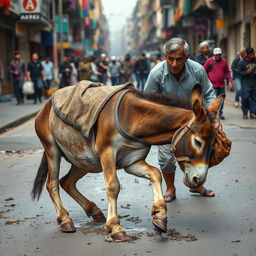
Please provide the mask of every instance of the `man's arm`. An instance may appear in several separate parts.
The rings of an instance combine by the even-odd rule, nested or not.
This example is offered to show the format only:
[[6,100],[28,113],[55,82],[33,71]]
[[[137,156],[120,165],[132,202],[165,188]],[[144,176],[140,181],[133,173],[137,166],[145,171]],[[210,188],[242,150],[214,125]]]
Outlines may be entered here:
[[[206,107],[208,107],[212,101],[216,98],[216,95],[213,86],[208,78],[207,73],[202,68],[201,73],[201,81],[200,81],[202,88],[202,93],[203,97]],[[222,125],[219,119],[220,118],[216,118],[214,122],[214,126],[217,130],[218,129],[222,130]]]
[[200,69],[200,84],[202,87],[202,93],[204,101],[206,106],[210,106],[209,105],[216,97],[214,89],[212,84],[208,78],[207,74],[203,68],[201,71]]
[[230,71],[227,61],[225,61],[226,63],[225,68],[225,72],[228,79],[228,85],[231,89],[232,87],[232,80]]
[[150,72],[146,81],[145,87],[144,91],[148,92],[152,92],[159,93],[160,91],[160,82],[158,81],[157,80],[155,76],[154,77],[154,72]]
[[248,71],[247,69],[246,71],[246,64],[245,66],[244,60],[242,60],[238,63],[237,70],[239,74],[239,75],[243,76],[247,76],[249,72]]

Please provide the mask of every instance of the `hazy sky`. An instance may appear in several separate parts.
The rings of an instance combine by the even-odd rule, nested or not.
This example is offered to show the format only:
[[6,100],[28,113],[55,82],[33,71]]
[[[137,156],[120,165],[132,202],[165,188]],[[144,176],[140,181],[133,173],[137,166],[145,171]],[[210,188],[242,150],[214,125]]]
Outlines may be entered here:
[[125,23],[126,19],[132,12],[133,8],[134,8],[137,1],[138,0],[125,0],[127,1],[121,0],[102,0],[102,3],[104,8],[104,12],[108,19],[110,30],[113,31],[120,29]]

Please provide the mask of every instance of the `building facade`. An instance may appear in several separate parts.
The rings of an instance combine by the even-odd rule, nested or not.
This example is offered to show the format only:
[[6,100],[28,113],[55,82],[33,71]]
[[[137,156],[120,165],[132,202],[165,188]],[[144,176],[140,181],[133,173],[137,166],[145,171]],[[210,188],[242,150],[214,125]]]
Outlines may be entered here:
[[192,57],[198,50],[198,44],[204,40],[209,40],[212,47],[218,46],[222,48],[225,56],[231,62],[241,47],[246,47],[250,46],[256,48],[256,0],[138,0],[136,6],[127,22],[126,29],[128,38],[126,47],[127,51],[136,54],[142,51],[156,51],[161,50],[164,42],[170,38],[178,36],[187,40],[191,47],[191,53]]

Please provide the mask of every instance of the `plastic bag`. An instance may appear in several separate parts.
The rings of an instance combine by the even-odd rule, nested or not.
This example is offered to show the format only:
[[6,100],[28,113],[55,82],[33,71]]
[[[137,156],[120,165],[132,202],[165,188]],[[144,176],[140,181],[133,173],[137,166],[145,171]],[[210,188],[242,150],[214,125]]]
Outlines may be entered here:
[[34,85],[32,81],[25,81],[23,85],[23,86],[22,90],[24,95],[30,95],[34,94]]

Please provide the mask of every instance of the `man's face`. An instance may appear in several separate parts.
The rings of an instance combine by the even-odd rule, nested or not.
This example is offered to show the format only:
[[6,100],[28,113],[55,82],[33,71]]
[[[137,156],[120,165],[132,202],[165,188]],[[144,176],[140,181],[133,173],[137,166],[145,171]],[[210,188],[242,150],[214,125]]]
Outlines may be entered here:
[[183,47],[180,48],[180,49],[174,52],[170,52],[165,55],[169,71],[174,75],[178,75],[182,73],[183,71],[184,66],[186,61],[187,61],[188,57],[185,52]]
[[19,60],[21,57],[21,55],[20,54],[16,54],[15,57],[15,59]]
[[246,55],[246,57],[250,59],[251,60],[255,58],[255,51],[251,53]]
[[38,59],[38,55],[37,54],[33,54],[32,56],[32,60],[36,62]]
[[221,54],[218,54],[214,55],[215,60],[217,61],[221,60]]
[[206,45],[201,48],[201,52],[206,55],[209,53],[209,47],[210,46]]

